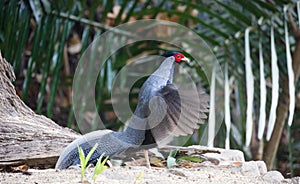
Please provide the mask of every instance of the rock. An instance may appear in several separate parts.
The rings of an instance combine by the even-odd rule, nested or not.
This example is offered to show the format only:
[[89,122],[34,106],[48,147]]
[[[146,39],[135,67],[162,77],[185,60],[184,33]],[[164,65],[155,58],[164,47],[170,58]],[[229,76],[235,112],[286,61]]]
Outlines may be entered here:
[[276,171],[270,171],[268,172],[262,176],[263,181],[271,183],[280,183],[283,179],[284,181],[284,178],[282,174],[280,172]]
[[256,161],[256,162],[260,175],[263,175],[267,173],[267,169],[266,165],[264,161]]
[[244,155],[242,151],[236,150],[228,150],[220,148],[211,148],[203,146],[195,145],[191,146],[190,146],[187,148],[198,150],[200,150],[204,152],[203,156],[207,157],[208,158],[213,158],[218,160],[221,162],[233,162],[231,161],[240,162],[245,162]]
[[300,184],[300,177],[294,177],[291,179],[291,183],[294,184]]
[[241,169],[241,173],[246,176],[260,176],[260,172],[257,164],[255,161],[251,161],[243,163]]

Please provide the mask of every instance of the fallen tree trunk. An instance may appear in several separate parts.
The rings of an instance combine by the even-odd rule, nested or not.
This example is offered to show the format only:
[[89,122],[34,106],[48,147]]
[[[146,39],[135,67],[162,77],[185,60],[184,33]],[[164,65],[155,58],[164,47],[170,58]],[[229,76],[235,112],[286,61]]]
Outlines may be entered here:
[[17,95],[11,81],[16,79],[11,66],[2,56],[0,52],[0,130],[0,170],[8,169],[12,166],[16,166],[24,164],[28,165],[30,167],[49,168],[54,166],[62,149],[66,146],[73,140],[80,135],[69,129],[61,127],[51,120],[41,115],[35,114],[28,106],[27,107]]

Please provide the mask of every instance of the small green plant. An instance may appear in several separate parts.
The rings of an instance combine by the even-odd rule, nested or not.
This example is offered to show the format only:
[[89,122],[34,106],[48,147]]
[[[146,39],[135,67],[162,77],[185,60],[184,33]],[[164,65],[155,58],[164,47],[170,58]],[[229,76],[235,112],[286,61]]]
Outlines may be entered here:
[[104,165],[108,159],[108,157],[107,157],[101,162],[102,159],[104,155],[104,153],[103,153],[98,160],[94,169],[93,176],[92,175],[92,179],[95,183],[95,181],[98,176],[99,175],[104,172],[107,168],[108,167]]
[[175,165],[176,165],[176,158],[175,158],[178,151],[179,150],[172,150],[172,152],[171,150],[167,159],[167,168],[169,169]]
[[97,142],[90,151],[87,156],[86,158],[83,150],[81,147],[77,146],[78,148],[79,156],[80,160],[81,172],[81,181],[84,182],[85,180],[85,175],[87,167],[88,162],[90,158],[98,146]]
[[[86,171],[88,167],[87,166],[88,162],[98,146],[97,142],[90,151],[86,157],[85,156],[83,149],[79,146],[77,146],[78,148],[79,156],[80,160],[81,172],[81,182],[83,183],[87,182],[86,177]],[[101,163],[101,161],[104,155],[104,153],[103,153],[98,160],[94,169],[92,179],[91,177],[90,183],[94,183],[99,174],[103,173],[103,171],[107,169],[107,166],[104,165],[106,162],[108,158],[107,156]]]
[[136,178],[134,182],[134,184],[137,184],[142,182],[140,181],[143,175],[143,172],[140,172]]

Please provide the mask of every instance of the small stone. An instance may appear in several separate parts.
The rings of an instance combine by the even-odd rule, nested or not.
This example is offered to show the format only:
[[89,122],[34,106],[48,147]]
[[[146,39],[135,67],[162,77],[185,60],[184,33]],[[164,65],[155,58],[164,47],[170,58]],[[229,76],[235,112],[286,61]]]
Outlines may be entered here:
[[283,179],[284,181],[284,178],[282,174],[280,172],[276,171],[270,171],[268,172],[262,176],[262,178],[265,182],[274,183],[278,183],[282,181]]
[[244,162],[245,160],[243,152],[239,150],[221,150],[221,153],[222,157],[221,161],[233,161]]
[[173,169],[171,169],[167,171],[170,172],[172,174],[184,177],[187,177],[182,171]]
[[72,165],[68,167],[68,169],[73,170],[81,170],[81,169],[80,165]]
[[[120,166],[124,163],[123,162],[122,160],[115,159],[111,159],[110,161],[113,167],[114,166]],[[109,160],[108,159],[108,161],[109,161]]]
[[243,175],[250,176],[260,176],[260,173],[257,165],[255,161],[251,161],[247,162],[244,162],[241,168],[241,172]]
[[201,154],[205,157],[208,158],[209,161],[215,161],[211,163],[219,164],[221,162],[229,162],[236,161],[243,162],[245,161],[243,152],[238,150],[229,150],[217,148],[209,148],[201,146],[197,146],[193,145],[195,146],[190,146],[189,148],[200,150],[207,153]]
[[267,173],[267,169],[266,165],[264,161],[256,161],[256,162],[260,175],[263,175]]
[[300,184],[300,177],[293,177],[291,180],[292,184]]

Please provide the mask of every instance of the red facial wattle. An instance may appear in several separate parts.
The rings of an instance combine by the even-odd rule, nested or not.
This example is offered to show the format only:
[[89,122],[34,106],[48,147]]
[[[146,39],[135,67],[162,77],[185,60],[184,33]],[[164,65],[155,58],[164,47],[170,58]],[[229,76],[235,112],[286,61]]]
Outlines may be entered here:
[[176,62],[179,63],[183,61],[187,61],[187,59],[184,55],[180,53],[177,53],[173,55],[175,59]]

